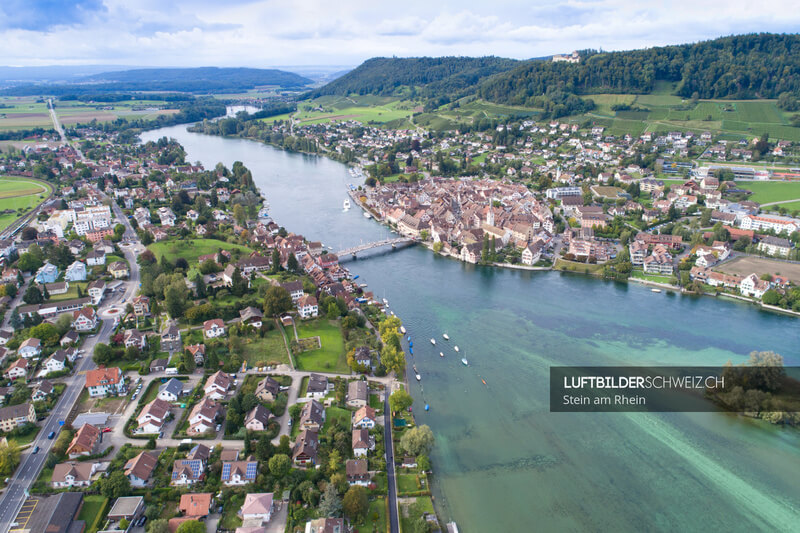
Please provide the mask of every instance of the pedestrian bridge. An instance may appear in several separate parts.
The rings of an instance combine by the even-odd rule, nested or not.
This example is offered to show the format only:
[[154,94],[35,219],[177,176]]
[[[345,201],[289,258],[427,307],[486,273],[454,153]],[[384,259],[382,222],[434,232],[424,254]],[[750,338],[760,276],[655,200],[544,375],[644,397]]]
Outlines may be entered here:
[[394,249],[400,246],[407,246],[415,243],[416,239],[405,237],[401,237],[399,238],[393,238],[367,243],[365,243],[336,252],[336,255],[339,257],[340,261],[349,257],[356,258],[359,253],[374,249],[390,246]]

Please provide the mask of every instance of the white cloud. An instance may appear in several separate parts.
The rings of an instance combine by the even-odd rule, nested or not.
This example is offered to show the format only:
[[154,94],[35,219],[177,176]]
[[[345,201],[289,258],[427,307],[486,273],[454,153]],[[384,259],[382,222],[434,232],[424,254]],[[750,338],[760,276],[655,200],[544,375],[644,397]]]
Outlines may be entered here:
[[[618,0],[570,0],[558,3],[540,1],[492,2],[446,0],[438,2],[410,0],[400,4],[361,0],[302,0],[291,4],[281,0],[244,0],[220,2],[212,0],[105,0],[92,11],[82,8],[67,23],[40,30],[27,23],[0,25],[0,39],[3,44],[2,63],[16,65],[103,63],[142,65],[239,65],[254,66],[283,65],[356,64],[375,55],[496,55],[520,58],[534,57],[584,48],[622,49],[687,42],[729,34],[762,31],[794,31],[800,21],[800,13],[790,1],[759,3],[740,0],[709,0],[699,9],[696,1],[676,0],[669,3],[647,3]],[[81,0],[81,6],[92,5],[88,0]]]

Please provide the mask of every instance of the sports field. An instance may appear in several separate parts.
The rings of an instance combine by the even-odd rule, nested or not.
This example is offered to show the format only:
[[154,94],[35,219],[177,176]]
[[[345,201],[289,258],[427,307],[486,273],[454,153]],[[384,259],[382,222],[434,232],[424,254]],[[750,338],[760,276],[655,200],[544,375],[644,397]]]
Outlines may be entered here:
[[740,188],[749,190],[754,193],[748,199],[762,204],[767,203],[789,200],[800,200],[800,182],[762,181],[755,181],[751,182],[737,182]]
[[0,231],[5,229],[18,218],[31,210],[49,196],[51,190],[50,186],[34,181],[16,177],[0,176]]
[[713,269],[720,272],[742,276],[746,276],[752,273],[756,273],[759,277],[764,274],[779,275],[786,276],[792,283],[796,284],[800,283],[800,264],[753,256],[739,256]]

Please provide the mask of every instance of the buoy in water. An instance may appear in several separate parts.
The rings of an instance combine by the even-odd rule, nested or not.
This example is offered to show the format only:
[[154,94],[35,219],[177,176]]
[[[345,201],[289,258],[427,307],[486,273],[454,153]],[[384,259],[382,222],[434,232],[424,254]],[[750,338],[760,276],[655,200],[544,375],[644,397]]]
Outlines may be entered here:
[[486,381],[484,380],[486,379],[481,379],[482,383],[485,385],[487,385]]
[[425,411],[429,411],[429,406],[427,403],[425,406]]

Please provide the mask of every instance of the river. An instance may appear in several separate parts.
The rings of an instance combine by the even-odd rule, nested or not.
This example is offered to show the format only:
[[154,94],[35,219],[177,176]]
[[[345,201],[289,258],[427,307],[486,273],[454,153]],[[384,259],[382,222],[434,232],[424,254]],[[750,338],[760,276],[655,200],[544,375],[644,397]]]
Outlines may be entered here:
[[[380,297],[386,297],[415,340],[415,362],[422,376],[422,383],[411,382],[419,422],[429,424],[438,438],[432,457],[436,474],[434,492],[442,518],[455,520],[464,532],[561,531],[800,531],[800,433],[728,414],[549,413],[548,389],[550,365],[712,365],[744,361],[751,350],[773,350],[783,355],[787,364],[800,364],[800,324],[797,319],[761,311],[750,305],[718,299],[653,293],[644,286],[603,281],[564,273],[515,271],[473,266],[439,257],[419,247],[376,255],[347,265]],[[321,157],[289,153],[253,141],[207,136],[176,126],[144,133],[144,141],[173,136],[186,148],[188,161],[201,161],[207,168],[240,160],[252,171],[255,182],[271,204],[271,215],[280,225],[337,249],[387,236],[387,229],[363,217],[359,209],[341,210],[347,184],[353,181],[344,165]],[[451,345],[458,344],[471,363],[463,367]],[[452,338],[449,344],[440,337],[444,331]],[[429,403],[432,410],[423,413],[422,404]],[[436,348],[427,340],[436,337]]]

